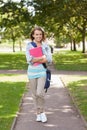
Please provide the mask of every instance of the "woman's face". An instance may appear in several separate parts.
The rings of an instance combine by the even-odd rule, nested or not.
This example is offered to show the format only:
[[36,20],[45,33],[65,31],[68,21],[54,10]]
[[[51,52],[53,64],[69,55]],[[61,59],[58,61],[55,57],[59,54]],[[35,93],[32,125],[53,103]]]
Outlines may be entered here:
[[37,42],[41,42],[43,38],[42,31],[38,30],[35,30],[33,36],[35,41]]

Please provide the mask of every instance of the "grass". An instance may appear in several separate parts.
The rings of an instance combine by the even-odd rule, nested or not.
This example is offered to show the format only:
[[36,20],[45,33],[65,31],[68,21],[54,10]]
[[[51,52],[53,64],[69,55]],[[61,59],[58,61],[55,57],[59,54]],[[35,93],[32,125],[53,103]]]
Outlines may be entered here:
[[[2,74],[1,76],[0,74],[0,130],[10,130],[13,120],[16,115],[17,111],[19,110],[19,106],[21,98],[22,98],[23,94],[26,90],[26,77],[25,75],[23,76],[22,74],[22,78],[21,77],[20,79],[21,75],[16,75],[16,74],[14,75],[10,74],[12,75],[8,74],[7,75]],[[23,80],[21,79],[23,78]]]
[[6,70],[15,69],[22,70],[26,70],[27,68],[26,58],[24,53],[9,53],[11,54],[7,53],[2,54],[4,53],[0,53],[0,70],[4,70],[2,69]]
[[[83,75],[85,76],[77,75],[72,75],[72,72],[71,75],[66,74],[68,75],[66,76],[62,76],[62,79],[63,81],[70,91],[72,96],[73,96],[73,98],[81,113],[86,121],[87,121],[87,76]],[[53,54],[53,58],[54,64],[56,68],[56,69],[60,70],[73,71],[87,71],[87,54],[84,54],[80,52],[63,51],[62,51],[61,51],[57,53],[55,53]]]
[[[3,74],[1,75],[0,76],[0,114],[0,129],[3,130],[9,130],[11,126],[13,119],[15,117],[17,110],[18,112],[20,100],[25,90],[25,85],[27,80],[25,75],[19,75],[7,74]],[[55,67],[59,70],[65,70],[83,71],[87,71],[87,55],[80,52],[63,51],[63,52],[54,53],[53,55],[53,59]],[[70,74],[68,78],[66,76],[65,82],[69,85],[67,85],[72,94],[77,105],[85,119],[87,120],[87,77],[85,76],[81,77],[80,75],[74,76],[73,77],[71,73],[71,80],[70,78]],[[25,54],[21,53],[13,53],[7,54],[7,53],[5,54],[0,54],[0,67],[1,71],[3,69],[8,70],[6,69],[26,70],[27,68]],[[71,81],[67,82],[67,78],[69,80]],[[63,79],[64,81],[64,78]]]
[[87,71],[87,55],[80,52],[76,52],[66,51],[62,51],[64,52],[59,52],[53,55],[53,59],[55,66],[58,70],[65,70],[80,71]]
[[[59,52],[55,54],[54,52],[53,57],[53,59],[55,66],[58,70],[70,70],[74,71],[72,70],[77,71],[87,71],[87,55],[80,52],[62,51],[64,52]],[[6,70],[13,69],[22,70],[26,70],[27,68],[26,58],[24,53],[9,53],[11,54],[5,53],[7,54],[0,53],[0,70],[4,70],[2,69]]]
[[[26,89],[25,85],[26,87],[27,77],[27,73],[26,75],[18,74],[20,75],[16,74],[0,74],[0,130],[10,130],[11,126],[13,122],[14,117],[15,117],[17,112],[19,109],[20,100],[21,100],[23,94],[26,90]],[[27,69],[26,58],[24,53],[0,53],[0,70],[12,70],[10,69],[15,70],[13,69],[18,70],[25,70]]]
[[77,75],[79,74],[72,75],[72,72],[71,75],[66,74],[68,75],[63,75],[61,78],[65,85],[69,90],[71,94],[71,96],[72,96],[75,103],[78,107],[78,108],[80,111],[80,112],[83,116],[86,121],[87,121],[87,75]]
[[87,78],[83,80],[79,80],[74,82],[69,83],[67,87],[68,87],[70,91],[72,96],[73,96],[74,100],[78,107],[81,113],[84,117],[87,122]]

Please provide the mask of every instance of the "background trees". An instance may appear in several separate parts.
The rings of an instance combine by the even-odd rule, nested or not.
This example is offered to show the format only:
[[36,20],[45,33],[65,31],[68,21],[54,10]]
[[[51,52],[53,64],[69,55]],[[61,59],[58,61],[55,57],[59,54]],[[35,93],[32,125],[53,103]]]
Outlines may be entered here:
[[[57,40],[55,40],[57,45],[59,46],[59,44],[64,43],[62,44],[69,42],[71,43],[71,49],[76,51],[76,44],[82,41],[82,52],[85,53],[86,51],[85,43],[87,34],[87,0],[45,0],[41,1],[43,0],[21,0],[18,2],[13,2],[12,0],[8,0],[6,3],[2,0],[0,6],[0,29],[1,29],[5,28],[4,32],[8,33],[9,31],[6,30],[10,30],[11,34],[12,34],[11,38],[14,39],[24,36],[28,37],[31,28],[35,25],[43,26],[43,27],[47,32],[48,36],[53,37]],[[16,32],[14,33],[11,32]]]
[[[1,16],[0,21],[1,19],[0,26],[0,30],[3,30],[4,28],[3,34],[3,38],[5,39],[9,39],[10,41],[10,38],[13,42],[13,52],[15,52],[15,41],[20,38],[22,39],[22,38],[26,33],[27,32],[23,30],[27,30],[23,28],[26,26],[26,22],[27,24],[30,20],[30,14],[28,10],[28,8],[26,8],[23,2],[18,3],[11,1],[3,2],[2,0],[0,10],[1,14],[0,14]],[[27,26],[29,25],[28,23]]]

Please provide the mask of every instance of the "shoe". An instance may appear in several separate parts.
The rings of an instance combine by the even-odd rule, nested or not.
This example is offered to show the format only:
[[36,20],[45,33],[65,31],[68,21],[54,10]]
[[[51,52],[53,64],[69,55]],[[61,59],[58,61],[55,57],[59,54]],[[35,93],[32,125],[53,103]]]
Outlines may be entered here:
[[47,118],[45,114],[46,113],[41,113],[40,115],[41,119],[41,123],[42,121],[43,123],[47,122]]
[[38,114],[36,120],[38,122],[42,121],[41,120],[41,114]]

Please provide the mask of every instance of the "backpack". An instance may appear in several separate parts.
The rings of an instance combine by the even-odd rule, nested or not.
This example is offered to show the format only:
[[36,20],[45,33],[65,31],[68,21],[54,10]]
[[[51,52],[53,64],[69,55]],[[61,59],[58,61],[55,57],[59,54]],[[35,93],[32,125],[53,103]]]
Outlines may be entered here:
[[50,86],[51,76],[51,72],[48,68],[46,71],[46,79],[45,86],[44,87],[46,93],[47,91]]
[[[48,69],[46,65],[46,63],[42,63],[44,67],[45,69],[46,67],[46,79],[45,86],[44,87],[46,93],[49,87],[50,87],[51,75],[51,70]],[[37,47],[36,43],[32,42],[31,43],[33,47]]]

